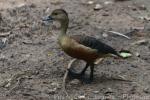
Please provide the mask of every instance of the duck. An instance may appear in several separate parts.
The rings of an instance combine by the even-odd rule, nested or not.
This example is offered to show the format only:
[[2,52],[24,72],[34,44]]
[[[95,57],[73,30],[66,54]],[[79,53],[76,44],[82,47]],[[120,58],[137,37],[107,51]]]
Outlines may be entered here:
[[71,70],[69,70],[74,76],[79,75],[81,78],[84,75],[88,67],[90,67],[90,74],[88,79],[88,83],[91,83],[93,80],[94,74],[94,70],[95,62],[105,57],[109,57],[113,55],[118,57],[121,58],[122,58],[118,51],[109,45],[93,37],[85,35],[69,35],[68,36],[67,31],[69,24],[69,17],[67,12],[63,9],[54,9],[51,14],[43,18],[43,21],[46,21],[51,22],[56,21],[60,23],[60,32],[57,40],[60,47],[66,54],[74,58],[85,61],[86,65],[85,66],[80,73],[76,73]]

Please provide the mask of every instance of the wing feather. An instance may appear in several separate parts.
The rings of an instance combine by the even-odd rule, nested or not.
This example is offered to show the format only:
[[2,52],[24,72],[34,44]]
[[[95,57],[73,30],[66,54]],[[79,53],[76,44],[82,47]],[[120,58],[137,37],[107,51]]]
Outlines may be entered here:
[[119,56],[117,51],[115,49],[108,45],[100,41],[95,38],[89,36],[79,35],[73,35],[69,37],[76,41],[80,44],[90,48],[93,49],[97,50],[97,53],[99,53],[102,54],[100,53],[105,54],[113,54]]

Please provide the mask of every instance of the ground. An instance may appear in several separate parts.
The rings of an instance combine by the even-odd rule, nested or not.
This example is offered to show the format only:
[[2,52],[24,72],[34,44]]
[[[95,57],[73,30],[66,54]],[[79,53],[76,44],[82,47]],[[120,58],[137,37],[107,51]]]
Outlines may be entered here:
[[[110,4],[104,0],[94,0],[94,4],[87,4],[88,0],[18,0],[0,0],[0,74],[0,100],[69,100],[82,98],[86,100],[150,100],[150,33],[150,22],[149,24],[150,16],[150,0],[122,0],[118,1],[108,0]],[[69,94],[69,98],[66,98],[64,91],[62,89],[62,81],[67,65],[72,58],[68,56],[63,52],[61,50],[52,34],[58,34],[58,31],[54,31],[52,27],[45,25],[42,21],[42,17],[50,14],[52,10],[57,8],[63,8],[68,12],[70,20],[68,34],[83,34],[95,37],[110,45],[118,50],[125,49],[132,52],[132,57],[127,59],[107,58],[95,67],[95,76],[93,84],[77,83],[70,80],[67,84],[67,90]],[[132,39],[128,39],[108,32],[109,31],[114,31],[122,33],[130,37]],[[99,10],[92,10],[96,4],[99,4],[103,7]],[[76,68],[85,64],[80,62],[73,66]],[[119,77],[123,77],[128,81],[121,81],[116,79]]]

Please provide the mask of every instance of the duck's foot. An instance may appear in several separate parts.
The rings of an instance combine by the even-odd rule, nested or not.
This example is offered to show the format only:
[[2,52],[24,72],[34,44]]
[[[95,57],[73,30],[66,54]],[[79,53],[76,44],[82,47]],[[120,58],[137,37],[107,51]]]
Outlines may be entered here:
[[85,75],[81,77],[81,81],[86,84],[91,84],[93,81],[93,79],[88,77],[88,75]]

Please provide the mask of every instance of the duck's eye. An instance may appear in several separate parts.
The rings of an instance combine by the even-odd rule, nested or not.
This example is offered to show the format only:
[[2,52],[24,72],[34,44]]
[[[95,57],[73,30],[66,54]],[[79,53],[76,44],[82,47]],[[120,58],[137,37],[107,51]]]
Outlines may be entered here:
[[53,15],[58,15],[58,13],[53,13]]

